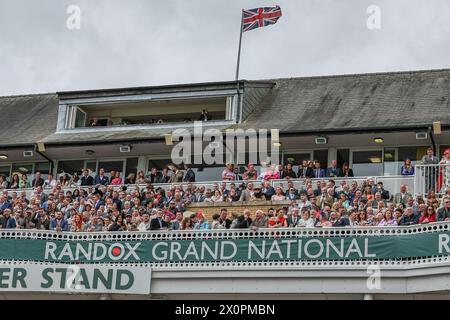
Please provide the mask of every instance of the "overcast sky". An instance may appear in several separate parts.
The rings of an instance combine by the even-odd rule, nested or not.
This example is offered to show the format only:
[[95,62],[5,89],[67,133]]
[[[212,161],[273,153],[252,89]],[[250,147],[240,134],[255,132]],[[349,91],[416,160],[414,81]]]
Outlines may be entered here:
[[[280,5],[284,15],[275,25],[245,33],[243,37],[241,79],[266,79],[270,78],[442,68],[450,67],[450,0],[276,0],[238,0],[40,0],[0,0],[0,95],[22,94],[58,91],[230,80],[234,80],[240,26],[241,8]],[[67,30],[67,8],[71,4],[78,5],[81,10],[81,30]],[[369,16],[366,12],[369,5],[378,5],[381,10],[381,30],[369,30],[366,25]]]

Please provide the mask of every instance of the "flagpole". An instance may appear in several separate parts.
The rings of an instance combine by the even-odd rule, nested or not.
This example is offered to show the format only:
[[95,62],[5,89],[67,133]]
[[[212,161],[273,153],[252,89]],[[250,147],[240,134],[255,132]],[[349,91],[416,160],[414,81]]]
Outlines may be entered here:
[[240,34],[239,44],[238,51],[237,63],[236,74],[236,81],[240,80],[239,79],[240,62],[241,50],[242,39],[243,31],[243,30],[244,10],[242,9],[241,25]]

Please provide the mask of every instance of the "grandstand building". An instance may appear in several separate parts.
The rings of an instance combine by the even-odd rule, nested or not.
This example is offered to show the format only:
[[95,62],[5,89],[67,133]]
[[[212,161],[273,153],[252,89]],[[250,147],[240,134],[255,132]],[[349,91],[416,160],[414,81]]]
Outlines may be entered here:
[[[340,166],[347,161],[356,176],[397,176],[404,159],[410,158],[414,163],[424,155],[427,147],[433,146],[439,159],[450,143],[450,70],[422,71],[246,81],[193,84],[69,92],[1,97],[0,104],[3,126],[0,135],[0,174],[9,177],[20,169],[26,169],[30,174],[37,171],[58,173],[63,171],[71,174],[87,167],[95,173],[101,166],[107,172],[113,169],[121,172],[123,177],[138,170],[148,171],[153,167],[160,169],[171,160],[171,146],[167,144],[167,136],[178,128],[193,128],[193,121],[199,118],[205,108],[213,120],[203,123],[204,128],[217,128],[224,132],[229,128],[279,129],[282,161],[298,163],[305,159],[318,160],[325,169],[335,158]],[[219,180],[224,165],[194,166],[198,181]],[[435,132],[432,124],[439,120],[441,132]]]

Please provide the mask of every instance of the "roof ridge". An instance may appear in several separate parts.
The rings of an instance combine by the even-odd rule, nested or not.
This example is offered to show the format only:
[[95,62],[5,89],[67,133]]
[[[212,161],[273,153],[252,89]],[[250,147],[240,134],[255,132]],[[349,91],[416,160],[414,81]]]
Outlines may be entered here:
[[412,70],[396,71],[378,72],[356,73],[343,74],[333,75],[320,75],[316,76],[294,77],[277,78],[258,80],[246,80],[248,81],[259,82],[287,80],[304,80],[313,79],[336,78],[364,77],[375,76],[379,76],[402,75],[428,73],[450,72],[450,68],[442,68],[440,69],[428,69]]

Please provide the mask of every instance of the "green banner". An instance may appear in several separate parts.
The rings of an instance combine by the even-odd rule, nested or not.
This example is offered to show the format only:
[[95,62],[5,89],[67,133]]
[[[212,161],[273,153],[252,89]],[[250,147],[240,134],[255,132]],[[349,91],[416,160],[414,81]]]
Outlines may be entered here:
[[146,239],[135,241],[74,241],[27,239],[0,239],[0,260],[13,260],[86,263],[93,262],[99,263],[124,262],[148,262],[152,263],[167,262],[255,261],[290,261],[313,260],[346,260],[416,258],[448,255],[450,251],[450,232],[424,232],[424,233],[381,236],[377,235],[338,237],[282,237],[238,239],[206,239],[184,240],[158,240]]

